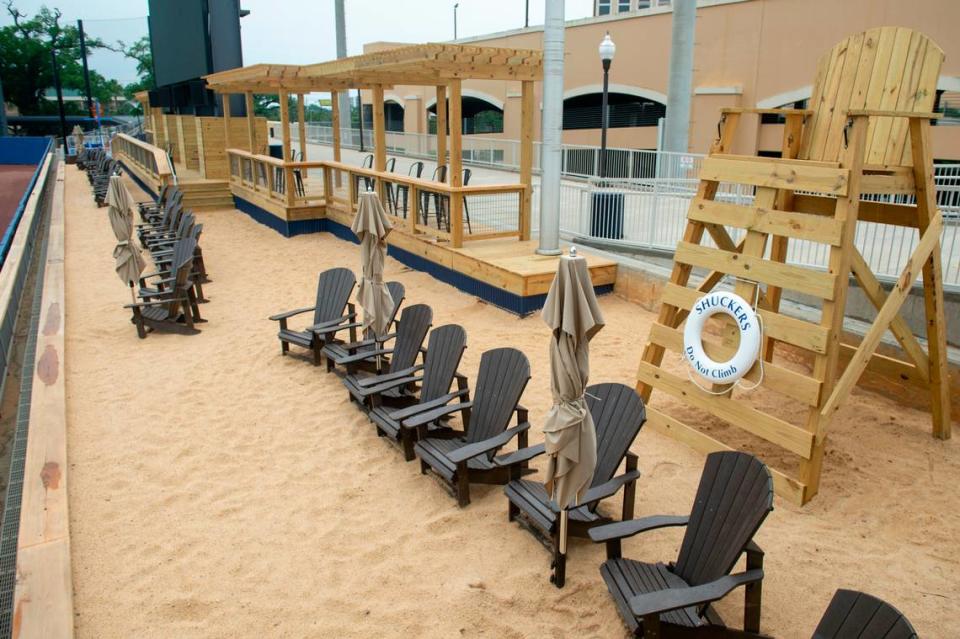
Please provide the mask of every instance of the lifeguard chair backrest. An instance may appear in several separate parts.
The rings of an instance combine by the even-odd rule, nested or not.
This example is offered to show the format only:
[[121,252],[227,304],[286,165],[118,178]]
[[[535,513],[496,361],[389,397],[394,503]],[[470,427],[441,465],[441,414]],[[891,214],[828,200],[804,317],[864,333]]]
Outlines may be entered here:
[[[847,111],[854,109],[868,109],[925,112],[933,111],[937,83],[944,56],[942,49],[923,33],[902,27],[879,27],[849,37],[839,43],[820,59],[809,105],[815,113],[805,126],[799,157],[803,159],[838,162],[844,149],[844,129],[848,120]],[[873,117],[868,128],[865,163],[907,167],[912,164],[908,122],[903,118],[879,118]]]

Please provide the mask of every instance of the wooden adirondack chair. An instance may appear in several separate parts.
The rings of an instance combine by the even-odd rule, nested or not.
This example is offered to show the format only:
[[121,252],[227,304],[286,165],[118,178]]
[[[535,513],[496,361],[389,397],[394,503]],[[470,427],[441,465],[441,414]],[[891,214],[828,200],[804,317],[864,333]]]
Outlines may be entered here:
[[[638,372],[638,390],[647,402],[651,426],[704,452],[727,449],[728,445],[650,405],[651,391],[661,391],[800,456],[799,477],[771,468],[778,493],[796,503],[805,503],[817,493],[828,423],[868,367],[930,390],[935,437],[950,436],[950,405],[939,241],[943,221],[936,205],[930,139],[930,120],[940,116],[931,112],[944,53],[925,35],[905,28],[882,27],[848,37],[820,60],[809,109],[723,109],[719,138],[701,167],[699,188],[689,208],[684,238],[677,247],[670,283],[665,286],[658,320],[652,327]],[[763,366],[754,365],[747,378],[806,408],[806,419],[800,425],[749,406],[749,397],[707,393],[686,379],[660,367],[665,352],[683,350],[682,324],[694,302],[728,276],[738,279],[733,290],[747,301],[757,298],[764,331]],[[858,220],[916,228],[920,238],[892,291],[886,292],[854,244]],[[786,116],[781,159],[736,155],[728,152],[742,113],[776,113]],[[848,278],[851,271],[879,313],[857,348],[841,344]],[[919,274],[923,275],[929,349],[923,348],[898,312]],[[822,300],[820,322],[802,320],[779,313],[781,292],[787,288]],[[827,271],[786,263],[788,243],[799,240],[824,244],[830,255]],[[813,357],[813,373],[803,374],[772,360],[775,341],[794,347]],[[741,206],[716,200],[720,183],[742,184],[756,189],[753,205]],[[909,361],[874,354],[882,335],[889,327]],[[726,361],[735,350],[735,337],[728,331],[722,343],[706,343],[708,356]],[[915,205],[891,204],[882,198],[894,194],[913,195]],[[710,271],[697,288],[688,285],[694,267]],[[742,241],[734,242],[727,227],[746,230]],[[862,201],[864,194],[882,194],[878,201]],[[716,248],[701,245],[706,231]]]
[[[520,450],[527,448],[527,432],[530,426],[527,420],[527,410],[518,403],[530,378],[530,365],[526,356],[519,350],[512,348],[499,348],[484,352],[481,357],[474,399],[443,406],[416,415],[403,421],[404,428],[418,428],[418,441],[414,448],[424,475],[431,470],[451,486],[461,508],[470,503],[470,483],[505,484],[511,479],[509,466],[497,464],[495,457],[499,450],[516,436]],[[427,426],[441,418],[456,413],[461,413],[465,432],[464,436],[446,439],[427,436]],[[517,416],[517,425],[509,429],[509,424],[515,412]]]
[[374,375],[362,375],[358,373],[348,373],[342,381],[347,389],[351,400],[356,402],[369,409],[374,405],[373,397],[377,396],[377,403],[382,403],[386,400],[404,401],[408,404],[414,400],[408,384],[396,386],[392,384],[393,380],[410,377],[423,369],[423,364],[417,364],[417,359],[422,350],[422,346],[432,322],[432,309],[423,303],[404,307],[397,325],[397,330],[392,347],[366,351],[342,358],[339,363],[349,367],[354,361],[362,361],[370,357],[379,355],[389,357],[389,365],[385,373]]
[[[593,417],[596,429],[598,458],[594,476],[580,506],[568,508],[569,518],[568,532],[569,536],[586,537],[590,528],[612,520],[598,510],[599,503],[624,489],[621,518],[625,520],[633,518],[636,482],[641,473],[637,470],[638,457],[628,450],[646,420],[643,402],[634,390],[622,384],[605,383],[591,386],[586,389],[586,403]],[[553,563],[554,573],[551,579],[561,588],[563,584],[566,558],[560,551],[559,511],[543,483],[519,478],[519,464],[545,452],[544,444],[539,444],[498,458],[498,464],[513,468],[515,478],[504,489],[509,501],[508,517],[511,522],[520,517],[531,525],[530,531],[553,548]],[[615,473],[625,458],[625,473],[615,477]]]
[[[342,343],[332,343],[324,346],[322,352],[326,362],[327,372],[332,372],[337,365],[346,366],[348,374],[354,373],[358,368],[365,366],[379,373],[383,372],[383,367],[389,363],[389,356],[373,354],[372,356],[358,359],[356,355],[365,351],[373,352],[378,348],[373,337],[365,335],[363,339],[356,342]],[[405,287],[401,282],[391,281],[385,284],[394,303],[387,326],[394,325],[401,306],[405,298]],[[396,330],[384,336],[381,344],[396,338]],[[362,326],[362,322],[355,325]]]
[[[760,628],[762,568],[763,552],[751,540],[773,507],[773,488],[771,475],[764,464],[748,453],[725,451],[708,454],[690,516],[654,516],[592,528],[589,534],[594,541],[606,543],[608,559],[601,566],[601,574],[626,624],[633,633],[650,638],[683,635],[695,629],[708,636],[759,634]],[[670,564],[642,562],[621,558],[621,540],[643,532],[673,526],[686,526],[677,561]],[[728,629],[710,605],[741,585],[746,587],[743,633]],[[742,553],[747,555],[746,572],[730,575]]]
[[813,639],[915,639],[919,635],[904,615],[890,604],[868,594],[850,590],[841,589],[836,592],[813,634]]
[[124,306],[133,310],[133,322],[137,327],[138,335],[142,340],[147,334],[146,328],[192,334],[199,332],[194,325],[201,320],[198,307],[193,296],[192,282],[190,278],[193,262],[194,242],[193,238],[186,238],[177,243],[173,263],[176,267],[167,278],[161,278],[161,282],[164,286],[163,290],[152,295],[140,295],[142,301]]
[[[442,406],[459,397],[470,400],[466,377],[457,372],[466,344],[466,332],[461,326],[450,324],[435,329],[430,333],[421,376],[409,375],[378,384],[373,387],[378,393],[370,396],[374,406],[368,413],[377,430],[377,435],[387,437],[401,445],[406,462],[414,459],[414,446],[417,428],[403,425],[404,420]],[[398,409],[385,406],[380,403],[380,392],[394,388],[410,387],[417,384],[421,387],[413,405]],[[429,424],[427,434],[437,437],[452,437],[459,433],[444,426],[439,419]],[[449,392],[455,378],[457,382],[457,391]]]
[[[287,355],[291,343],[312,351],[313,365],[320,366],[323,345],[333,340],[337,332],[343,328],[348,328],[350,341],[356,341],[355,326],[346,326],[356,318],[354,306],[349,300],[351,293],[356,285],[356,278],[351,270],[344,268],[334,268],[321,273],[318,279],[316,303],[312,306],[300,308],[271,316],[270,320],[279,322],[280,328],[277,336],[281,342],[281,353]],[[313,323],[301,331],[288,328],[287,320],[292,317],[313,311]]]

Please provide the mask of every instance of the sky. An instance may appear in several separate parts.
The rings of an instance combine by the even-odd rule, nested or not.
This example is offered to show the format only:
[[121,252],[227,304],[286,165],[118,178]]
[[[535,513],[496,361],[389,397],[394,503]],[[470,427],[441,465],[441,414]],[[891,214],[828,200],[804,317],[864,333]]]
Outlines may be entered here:
[[[241,0],[241,7],[252,12],[241,20],[244,61],[246,65],[264,62],[299,64],[318,62],[335,58],[334,0]],[[361,54],[364,42],[391,41],[418,43],[443,41],[453,39],[453,7],[456,0],[345,0],[348,55]],[[86,33],[111,42],[119,41],[132,42],[148,33],[147,20],[148,6],[146,0],[14,0],[15,7],[31,16],[43,5],[61,10],[64,22],[74,23],[83,18]],[[458,0],[458,37],[467,37],[524,27],[525,0]],[[105,76],[126,84],[136,79],[135,63],[118,54],[100,50],[90,56],[90,66]],[[570,20],[592,15],[593,0],[565,0],[565,17]],[[542,25],[544,20],[544,0],[530,0],[530,25]],[[10,16],[2,9],[0,25],[12,24]]]

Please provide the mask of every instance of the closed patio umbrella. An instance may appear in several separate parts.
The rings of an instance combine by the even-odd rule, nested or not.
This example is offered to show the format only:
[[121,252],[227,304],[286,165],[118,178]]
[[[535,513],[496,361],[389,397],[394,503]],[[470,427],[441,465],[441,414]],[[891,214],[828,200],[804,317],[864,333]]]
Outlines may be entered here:
[[[596,298],[585,259],[577,256],[575,248],[571,248],[569,256],[561,256],[557,272],[547,296],[542,314],[543,319],[552,331],[550,345],[551,386],[553,405],[546,417],[544,427],[545,447],[549,460],[545,483],[560,511],[560,555],[566,555],[568,514],[566,508],[579,505],[579,500],[589,487],[597,462],[597,445],[595,427],[584,398],[589,376],[589,342],[605,323]],[[564,586],[563,561],[556,563],[552,580],[559,587]]]
[[122,182],[120,176],[110,176],[107,194],[108,215],[112,229],[118,242],[113,253],[116,271],[121,280],[129,285],[134,303],[136,303],[134,287],[145,267],[144,258],[132,238],[133,226],[131,207],[132,201],[131,196]]
[[71,132],[75,139],[75,148],[77,157],[80,158],[81,154],[84,149],[84,137],[82,128],[77,123],[74,127]]
[[389,291],[383,281],[383,272],[386,255],[386,237],[393,228],[380,201],[375,192],[367,191],[360,196],[358,211],[350,228],[360,240],[361,252],[362,276],[358,290],[358,300],[363,310],[363,328],[372,332],[378,341],[386,334],[394,302]]

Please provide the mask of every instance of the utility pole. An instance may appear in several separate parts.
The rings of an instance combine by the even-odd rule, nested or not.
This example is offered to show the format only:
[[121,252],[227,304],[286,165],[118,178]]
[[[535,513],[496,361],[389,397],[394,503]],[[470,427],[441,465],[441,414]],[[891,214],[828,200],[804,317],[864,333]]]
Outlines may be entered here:
[[526,0],[525,5],[525,28],[529,28],[529,0]]
[[58,105],[61,133],[63,144],[64,158],[67,154],[67,144],[66,140],[67,134],[67,128],[60,76],[56,52],[55,48],[51,46],[51,57],[53,76]]
[[664,150],[669,152],[686,153],[689,147],[689,129],[692,89],[696,7],[696,0],[674,0],[672,18],[672,35],[668,77],[668,90],[664,139]]
[[455,3],[453,8],[454,22],[454,40],[458,39],[457,38],[457,14],[459,3]]
[[92,108],[93,104],[91,87],[88,67],[87,54],[83,24],[83,20],[78,20],[77,25],[79,36],[80,51],[81,53],[84,79],[85,89],[87,115],[91,117],[93,116]]
[[[344,0],[335,0],[336,47],[336,55],[337,59],[346,57],[347,53]],[[340,91],[338,94],[338,104],[330,106],[332,108],[339,109],[340,117],[341,139],[345,139],[343,132],[344,129],[352,129],[351,106],[351,102],[349,91]]]
[[543,40],[543,83],[541,131],[541,186],[539,246],[537,253],[545,255],[559,255],[559,221],[562,131],[564,43],[564,0],[546,0],[546,10]]

